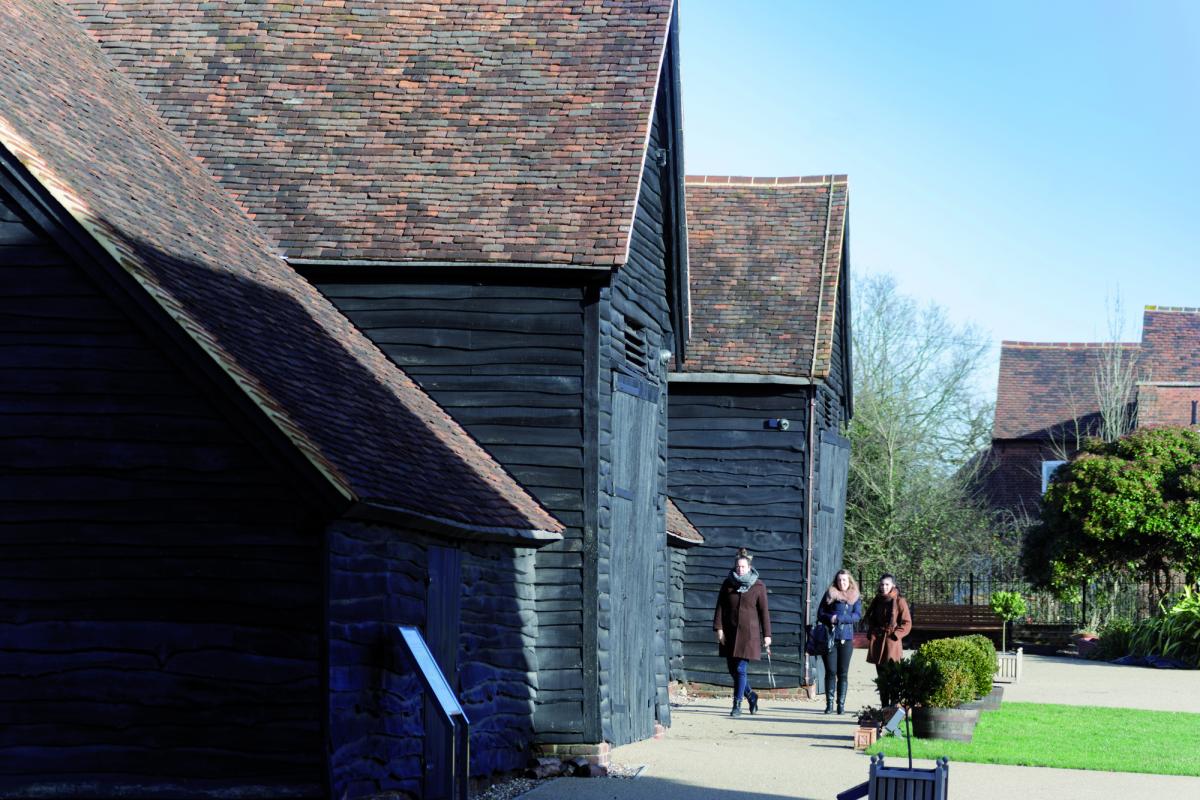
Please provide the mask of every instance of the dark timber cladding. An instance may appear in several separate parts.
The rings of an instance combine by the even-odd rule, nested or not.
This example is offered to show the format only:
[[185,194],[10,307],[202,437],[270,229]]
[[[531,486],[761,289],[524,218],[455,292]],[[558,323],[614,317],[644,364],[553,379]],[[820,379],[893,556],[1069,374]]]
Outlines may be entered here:
[[4,733],[0,748],[0,792],[7,796],[39,786],[60,796],[79,796],[116,781],[156,794],[189,785],[200,793],[236,784],[263,792],[320,797],[322,788],[320,524],[298,490],[230,424],[206,397],[49,239],[19,218],[10,197],[0,194],[0,435],[0,492],[0,549],[5,600],[0,629],[0,715]]
[[[687,178],[693,329],[688,358],[670,375],[669,494],[705,538],[703,543],[676,556],[673,571],[682,591],[671,633],[681,644],[672,659],[672,678],[729,685],[725,662],[718,657],[711,626],[716,593],[741,545],[755,553],[754,565],[768,587],[774,632],[773,665],[779,686],[823,681],[821,669],[803,654],[803,627],[815,618],[815,606],[841,561],[848,443],[839,433],[852,411],[849,377],[848,248],[846,233],[846,182],[843,175],[809,178]],[[751,671],[766,672],[761,663]]]
[[462,700],[474,719],[472,766],[485,772],[522,765],[531,734],[533,620],[524,612],[533,557],[527,547],[557,539],[560,526],[456,423],[292,268],[56,3],[45,0],[11,0],[0,7],[0,81],[0,378],[0,544],[8,601],[0,618],[0,795],[47,797],[354,797],[387,793],[433,796],[447,768],[408,664],[396,656],[394,624],[420,625],[445,671],[458,674]]
[[582,735],[583,705],[582,673],[584,478],[584,287],[567,285],[492,284],[327,281],[318,277],[318,286],[349,319],[422,386],[502,463],[511,474],[566,526],[563,539],[537,553],[537,573],[523,576],[533,586],[510,600],[538,621],[526,635],[538,637],[535,720],[544,740],[578,741]]
[[[130,0],[118,9],[97,0],[70,0],[79,17],[223,186],[245,206],[274,243],[392,362],[404,368],[566,527],[564,537],[535,554],[528,595],[487,584],[477,590],[516,604],[532,674],[534,735],[539,744],[619,742],[650,736],[656,720],[667,723],[667,601],[663,514],[665,479],[665,373],[659,351],[683,352],[686,341],[687,292],[677,34],[672,0],[381,3],[353,0],[284,4],[242,2],[173,6],[169,16],[153,0]],[[496,705],[518,717],[530,708],[515,701]]]
[[[724,660],[717,655],[712,626],[716,590],[731,568],[733,552],[742,545],[755,554],[754,566],[768,587],[773,630],[773,669],[779,686],[799,686],[802,669],[798,647],[803,620],[804,566],[803,545],[807,441],[808,387],[792,387],[791,392],[768,386],[715,386],[673,383],[670,392],[670,495],[705,537],[705,543],[686,551],[686,572],[683,578],[683,623],[681,663],[675,679],[721,684],[729,683]],[[768,419],[789,419],[788,431],[768,428]],[[765,678],[766,662],[750,667]]]

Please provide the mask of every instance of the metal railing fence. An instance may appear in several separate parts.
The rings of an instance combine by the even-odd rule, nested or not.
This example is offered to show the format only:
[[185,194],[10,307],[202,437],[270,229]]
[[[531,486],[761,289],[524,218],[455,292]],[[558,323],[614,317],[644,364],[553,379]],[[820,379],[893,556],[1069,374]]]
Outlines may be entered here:
[[[1027,605],[1027,616],[1021,622],[1036,624],[1069,624],[1078,628],[1095,629],[1110,621],[1119,619],[1136,622],[1154,615],[1158,609],[1159,592],[1149,582],[1098,580],[1081,584],[1077,601],[1064,601],[1045,590],[1034,590],[1027,581],[1009,576],[996,576],[985,573],[965,573],[956,575],[924,576],[895,576],[902,593],[912,603],[987,605],[994,591],[1016,591],[1022,595]],[[866,599],[873,593],[874,579],[866,582],[866,574],[856,573]],[[1185,584],[1183,576],[1173,576],[1166,587],[1168,594],[1182,589]]]

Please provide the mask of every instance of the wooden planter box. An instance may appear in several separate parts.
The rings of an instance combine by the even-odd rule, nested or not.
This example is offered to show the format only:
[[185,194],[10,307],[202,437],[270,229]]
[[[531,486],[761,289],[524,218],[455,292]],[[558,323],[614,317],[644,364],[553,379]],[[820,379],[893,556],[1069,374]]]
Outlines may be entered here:
[[868,793],[869,798],[900,798],[916,800],[946,800],[948,789],[948,760],[944,757],[937,759],[934,769],[886,767],[882,753],[872,756],[869,770]]
[[854,739],[854,750],[865,750],[877,741],[879,730],[877,726],[860,726],[855,730]]
[[1015,652],[1008,651],[997,653],[998,667],[994,680],[1000,682],[1018,683],[1021,677],[1023,648],[1018,647]]

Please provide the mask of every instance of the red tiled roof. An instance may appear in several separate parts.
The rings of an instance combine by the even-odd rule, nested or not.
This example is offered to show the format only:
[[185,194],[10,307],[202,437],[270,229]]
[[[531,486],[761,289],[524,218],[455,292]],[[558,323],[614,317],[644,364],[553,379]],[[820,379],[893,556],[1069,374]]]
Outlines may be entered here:
[[1147,306],[1143,313],[1142,340],[1144,379],[1152,382],[1189,383],[1200,383],[1200,309],[1157,306]]
[[846,175],[774,178],[688,176],[686,183],[692,322],[692,334],[683,371],[767,374],[794,377],[827,377],[830,371],[836,306],[848,196]]
[[0,11],[0,142],[81,226],[236,383],[267,417],[348,498],[481,532],[556,532],[562,529],[473,439],[273,251],[273,246],[197,162],[63,8],[50,0],[5,0]]
[[704,543],[704,538],[672,500],[668,498],[666,508],[666,527],[669,543],[678,546],[687,546]]
[[287,4],[247,0],[201,3],[172,0],[68,0],[79,18],[220,181],[291,258],[407,261],[530,262],[613,266],[625,263],[673,0],[577,0],[376,2],[372,0],[310,0]]
[[[993,433],[994,439],[1036,438],[1075,434],[1073,420],[1080,420],[1082,435],[1090,435],[1090,428],[1099,413],[1095,377],[1100,355],[1107,345],[1100,343],[1043,343],[1007,341],[1002,342]],[[1121,345],[1136,353],[1137,343],[1125,343]]]

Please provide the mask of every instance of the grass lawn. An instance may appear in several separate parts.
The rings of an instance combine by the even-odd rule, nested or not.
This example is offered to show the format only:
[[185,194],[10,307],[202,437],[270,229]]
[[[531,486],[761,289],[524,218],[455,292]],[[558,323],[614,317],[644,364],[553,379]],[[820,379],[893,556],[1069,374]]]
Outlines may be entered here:
[[[982,712],[971,743],[913,738],[913,758],[935,758],[945,755],[953,761],[1193,776],[1200,776],[1200,714],[1079,706],[1004,702],[999,710]],[[883,752],[890,757],[907,756],[904,737],[887,737],[869,749],[869,753]]]

